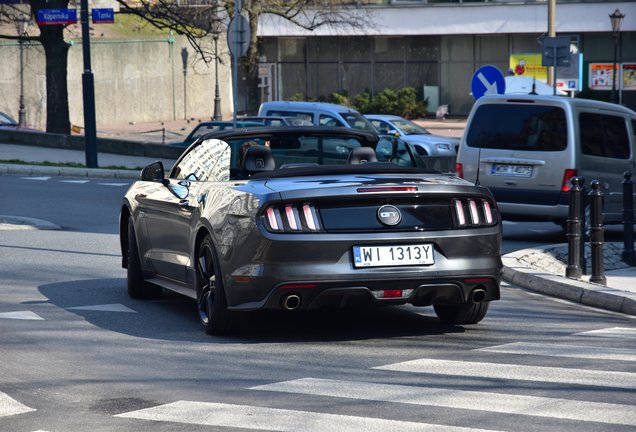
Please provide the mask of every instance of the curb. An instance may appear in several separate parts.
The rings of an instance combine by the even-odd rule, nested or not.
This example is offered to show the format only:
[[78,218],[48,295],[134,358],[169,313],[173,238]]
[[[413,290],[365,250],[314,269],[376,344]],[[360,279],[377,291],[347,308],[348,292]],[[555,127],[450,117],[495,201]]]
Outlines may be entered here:
[[559,276],[549,273],[537,271],[521,265],[518,259],[528,251],[521,250],[502,256],[503,267],[503,279],[509,283],[513,283],[529,290],[543,294],[602,309],[636,316],[636,294],[626,292],[579,280]]
[[60,226],[44,220],[34,218],[0,215],[0,231],[5,230],[62,230]]
[[64,167],[12,164],[0,164],[0,175],[46,176],[58,176],[81,177],[109,179],[119,179],[134,180],[139,179],[140,171],[136,170],[117,170],[94,168],[84,168]]

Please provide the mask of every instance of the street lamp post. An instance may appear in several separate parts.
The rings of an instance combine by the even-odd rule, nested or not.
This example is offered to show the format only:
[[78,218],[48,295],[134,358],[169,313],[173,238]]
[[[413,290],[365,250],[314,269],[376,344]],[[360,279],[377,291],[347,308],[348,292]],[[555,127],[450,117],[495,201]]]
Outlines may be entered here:
[[218,42],[220,30],[220,21],[216,20],[213,24],[212,33],[213,33],[214,47],[215,73],[215,86],[214,109],[213,118],[216,122],[222,119],[221,108],[221,102],[219,88],[219,78],[218,73],[219,63],[218,46]]
[[25,105],[24,92],[24,39],[27,34],[27,30],[30,19],[27,15],[21,15],[17,20],[19,41],[20,63],[20,90],[18,119],[19,127],[27,127],[26,114],[27,114]]
[[620,33],[620,29],[622,21],[625,16],[618,8],[613,13],[609,15],[613,32],[614,46],[613,69],[612,87],[611,96],[611,103],[617,103],[616,96],[617,63],[618,49],[618,41]]

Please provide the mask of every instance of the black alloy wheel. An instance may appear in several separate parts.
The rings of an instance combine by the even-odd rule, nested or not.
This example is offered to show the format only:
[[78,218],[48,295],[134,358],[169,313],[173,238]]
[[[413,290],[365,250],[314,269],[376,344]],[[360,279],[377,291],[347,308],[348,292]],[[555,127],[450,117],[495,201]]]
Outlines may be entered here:
[[199,319],[207,334],[218,335],[228,333],[230,329],[233,313],[227,309],[227,301],[223,287],[215,251],[210,238],[208,234],[204,239],[198,249],[196,260],[196,273],[197,303]]

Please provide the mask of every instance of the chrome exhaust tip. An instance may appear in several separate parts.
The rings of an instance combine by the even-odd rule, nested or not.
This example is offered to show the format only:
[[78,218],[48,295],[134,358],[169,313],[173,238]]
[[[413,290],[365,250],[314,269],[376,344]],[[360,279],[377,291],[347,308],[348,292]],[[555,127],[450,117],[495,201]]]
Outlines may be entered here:
[[297,309],[301,304],[301,297],[295,294],[290,294],[284,297],[283,296],[282,304],[283,308],[291,311]]
[[471,292],[469,297],[471,301],[472,302],[477,304],[483,302],[486,298],[486,290],[481,287],[474,288]]

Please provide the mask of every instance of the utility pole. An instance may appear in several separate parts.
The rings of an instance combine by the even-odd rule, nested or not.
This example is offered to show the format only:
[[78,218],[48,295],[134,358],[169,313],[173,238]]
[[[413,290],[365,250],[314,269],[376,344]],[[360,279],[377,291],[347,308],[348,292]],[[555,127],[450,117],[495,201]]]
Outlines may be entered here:
[[91,69],[90,41],[89,24],[88,0],[81,0],[80,6],[81,10],[82,45],[83,49],[83,57],[84,71],[82,76],[83,90],[85,142],[86,162],[86,166],[90,168],[98,168],[97,151],[95,102],[94,81]]

